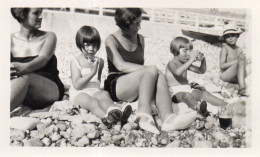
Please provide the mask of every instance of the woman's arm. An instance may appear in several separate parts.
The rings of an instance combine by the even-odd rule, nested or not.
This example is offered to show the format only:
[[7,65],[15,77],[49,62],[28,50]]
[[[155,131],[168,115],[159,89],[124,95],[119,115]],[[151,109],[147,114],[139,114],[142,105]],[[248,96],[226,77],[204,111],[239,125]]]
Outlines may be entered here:
[[16,70],[18,75],[21,75],[35,71],[45,66],[48,62],[54,53],[56,46],[57,39],[55,34],[53,32],[49,32],[46,34],[46,38],[41,50],[38,57],[37,57],[33,60],[27,63],[12,62]]
[[80,90],[84,88],[84,87],[93,77],[96,74],[98,65],[98,61],[97,59],[94,63],[94,68],[89,74],[82,76],[81,73],[76,64],[75,61],[72,60],[70,65],[71,71],[71,75],[72,83],[74,87],[76,90]]
[[112,61],[115,66],[119,71],[127,73],[135,71],[145,67],[142,65],[136,64],[124,61],[117,49],[116,43],[115,43],[114,39],[110,36],[106,39],[105,43],[107,55],[108,59]]
[[223,47],[222,48],[220,54],[220,61],[219,65],[220,63],[220,68],[221,70],[225,70],[232,66],[232,65],[237,63],[238,61],[239,60],[234,60],[230,62],[226,62],[226,60],[228,52],[227,48]]

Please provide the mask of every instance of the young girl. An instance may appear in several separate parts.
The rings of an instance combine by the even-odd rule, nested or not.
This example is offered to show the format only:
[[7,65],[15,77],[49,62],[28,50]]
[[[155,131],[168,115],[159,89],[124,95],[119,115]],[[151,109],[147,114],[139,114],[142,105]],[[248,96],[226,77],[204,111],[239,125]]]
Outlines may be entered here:
[[[206,59],[203,54],[202,54],[197,51],[193,51],[193,46],[191,42],[187,38],[181,37],[177,37],[171,42],[170,47],[171,53],[175,56],[168,64],[165,73],[170,92],[171,92],[172,101],[176,103],[183,102],[187,104],[190,108],[195,110],[197,108],[200,114],[206,117],[208,114],[206,101],[216,106],[225,106],[228,104],[223,100],[218,98],[207,92],[205,88],[195,83],[190,84],[187,76],[187,71],[189,70],[195,73],[202,74],[206,73]],[[200,67],[198,67],[192,64],[192,63],[197,60],[201,62]],[[197,102],[202,100],[205,100],[199,106]]]
[[104,66],[104,62],[102,58],[94,57],[100,47],[101,41],[100,36],[98,32],[94,27],[88,26],[82,26],[78,31],[76,35],[76,44],[82,53],[76,57],[73,58],[70,65],[71,71],[71,75],[72,83],[70,91],[70,100],[74,105],[78,105],[82,108],[86,109],[101,119],[104,124],[111,128],[112,124],[120,120],[123,124],[126,122],[132,112],[132,109],[130,105],[126,105],[121,109],[115,106],[108,93],[100,88],[100,84],[101,74]]

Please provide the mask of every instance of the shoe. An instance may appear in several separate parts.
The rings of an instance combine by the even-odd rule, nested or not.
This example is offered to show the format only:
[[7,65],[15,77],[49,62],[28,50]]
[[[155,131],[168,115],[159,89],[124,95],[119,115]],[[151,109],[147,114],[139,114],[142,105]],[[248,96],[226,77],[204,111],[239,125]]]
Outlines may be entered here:
[[107,114],[103,117],[107,117],[108,122],[113,124],[120,120],[121,120],[122,114],[122,112],[120,108],[115,106],[110,106],[107,110]]
[[107,117],[102,117],[104,118],[101,118],[102,123],[106,125],[108,129],[111,129],[112,127],[112,125],[109,121],[108,123]]
[[130,104],[126,104],[128,105],[123,106],[121,110],[122,112],[121,123],[121,127],[122,127],[127,123],[128,119],[132,113],[133,109],[132,111],[132,108]]
[[[168,117],[164,122],[161,129],[163,131],[167,131],[165,132],[172,131],[185,129],[187,128],[193,123],[197,116],[197,112],[192,110],[192,111],[184,113],[185,114],[172,114],[169,116]],[[172,119],[173,119],[172,121],[171,119]],[[170,123],[170,119],[171,121]]]
[[200,114],[204,117],[208,117],[209,116],[209,112],[207,110],[207,102],[206,101],[202,101],[201,103],[198,111],[199,113]]
[[[139,119],[139,127],[144,130],[147,131],[152,132],[150,133],[158,134],[160,133],[155,124],[154,120],[152,116],[146,113],[137,113],[136,116],[137,119]],[[145,118],[144,117],[149,119],[146,121],[141,121],[142,118]]]

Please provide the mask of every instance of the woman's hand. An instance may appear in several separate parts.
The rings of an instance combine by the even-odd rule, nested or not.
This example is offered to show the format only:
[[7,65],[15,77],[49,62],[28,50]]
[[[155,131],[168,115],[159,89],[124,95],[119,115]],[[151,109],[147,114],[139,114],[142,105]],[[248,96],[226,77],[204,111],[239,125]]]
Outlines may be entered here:
[[11,65],[11,73],[14,74],[14,72],[16,76],[20,76],[27,73],[27,68],[26,63],[12,62]]

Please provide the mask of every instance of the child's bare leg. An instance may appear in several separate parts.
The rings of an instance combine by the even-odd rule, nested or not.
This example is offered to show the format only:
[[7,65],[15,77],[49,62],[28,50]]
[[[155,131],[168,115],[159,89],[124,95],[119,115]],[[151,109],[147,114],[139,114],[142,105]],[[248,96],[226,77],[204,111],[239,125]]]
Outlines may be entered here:
[[81,107],[85,109],[90,111],[93,114],[100,118],[103,118],[105,116],[106,112],[104,112],[100,105],[99,106],[98,100],[94,98],[87,94],[83,93],[79,94],[74,98],[74,100],[73,104],[77,104]]
[[202,99],[211,104],[217,106],[224,106],[228,104],[223,100],[213,95],[206,91],[194,90],[193,89],[192,93],[197,100],[200,101]]
[[168,87],[165,76],[160,72],[159,71],[159,75],[157,83],[156,100],[156,104],[161,117],[163,122],[164,122],[169,115],[173,114],[172,104],[171,99],[170,93]]
[[187,104],[188,106],[189,107],[194,110],[195,110],[197,105],[198,105],[198,101],[196,99],[191,93],[184,92],[180,92],[176,94],[176,97],[179,102],[183,102]]
[[97,92],[92,96],[98,100],[100,105],[104,112],[107,112],[107,110],[109,107],[114,105],[114,104],[108,92],[106,91],[101,91]]
[[14,109],[23,102],[27,93],[28,88],[29,84],[28,78],[24,76],[22,76],[15,79],[12,79],[11,82],[11,90],[10,99],[11,97],[10,102],[10,111],[12,111]]
[[220,78],[222,80],[226,82],[233,82],[234,78],[237,77],[238,73],[238,63],[236,63],[234,64],[223,72],[221,73]]
[[244,60],[240,60],[238,64],[238,81],[240,88],[241,89],[245,88],[245,61]]

